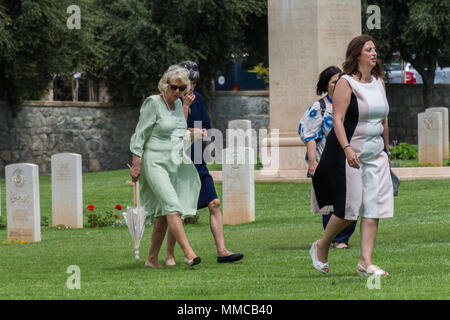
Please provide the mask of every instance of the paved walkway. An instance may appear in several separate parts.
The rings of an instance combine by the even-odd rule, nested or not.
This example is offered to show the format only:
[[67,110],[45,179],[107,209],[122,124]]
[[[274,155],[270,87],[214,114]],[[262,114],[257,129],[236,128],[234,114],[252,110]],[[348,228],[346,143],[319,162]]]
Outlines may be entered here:
[[[392,168],[395,174],[402,180],[438,179],[450,179],[450,167],[409,167],[407,168]],[[306,177],[307,169],[302,169],[300,170],[285,170],[279,171],[259,170],[254,172],[255,177],[255,181],[260,182],[307,182],[312,180]],[[209,171],[215,182],[222,182],[222,171]]]

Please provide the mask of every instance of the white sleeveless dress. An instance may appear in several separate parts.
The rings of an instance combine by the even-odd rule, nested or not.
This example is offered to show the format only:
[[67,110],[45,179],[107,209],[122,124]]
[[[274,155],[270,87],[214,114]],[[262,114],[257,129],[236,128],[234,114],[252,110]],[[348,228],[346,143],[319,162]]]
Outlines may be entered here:
[[389,107],[381,80],[373,77],[371,83],[362,83],[357,81],[349,75],[344,75],[340,78],[347,80],[352,89],[351,101],[345,116],[344,126],[348,140],[361,162],[360,169],[353,168],[349,166],[344,153],[333,130],[329,134],[325,148],[313,179],[313,183],[318,203],[321,208],[327,205],[334,205],[335,215],[348,220],[355,220],[360,216],[370,218],[385,218],[393,216],[393,188],[387,154],[384,149],[384,142],[382,136],[384,129],[382,122],[389,114]]

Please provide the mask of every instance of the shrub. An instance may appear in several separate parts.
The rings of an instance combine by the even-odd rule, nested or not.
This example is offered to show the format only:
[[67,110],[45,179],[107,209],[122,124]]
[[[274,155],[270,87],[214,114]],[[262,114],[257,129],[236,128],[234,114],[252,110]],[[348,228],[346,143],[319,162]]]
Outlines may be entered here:
[[391,155],[391,159],[402,160],[417,160],[418,156],[418,147],[417,145],[413,145],[403,142],[402,142],[390,149]]

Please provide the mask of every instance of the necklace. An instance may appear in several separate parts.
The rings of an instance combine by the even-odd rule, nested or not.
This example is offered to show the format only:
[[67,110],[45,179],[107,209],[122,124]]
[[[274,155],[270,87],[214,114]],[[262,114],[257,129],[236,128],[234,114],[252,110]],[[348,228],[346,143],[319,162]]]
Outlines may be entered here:
[[326,97],[330,103],[333,104],[332,100],[328,95],[328,93]]
[[174,108],[175,109],[171,109],[165,97],[165,93],[163,91],[162,95],[163,101],[164,101],[166,106],[169,111],[172,111],[176,109]]

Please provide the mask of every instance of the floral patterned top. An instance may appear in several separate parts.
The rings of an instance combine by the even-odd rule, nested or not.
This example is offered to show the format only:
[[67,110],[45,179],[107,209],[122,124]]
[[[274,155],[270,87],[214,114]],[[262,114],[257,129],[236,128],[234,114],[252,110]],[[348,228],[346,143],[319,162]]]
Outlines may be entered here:
[[[333,121],[332,112],[332,106],[327,105],[324,113],[322,118],[322,112],[319,101],[315,101],[306,111],[308,117],[304,117],[300,123],[299,128],[299,132],[300,136],[305,144],[309,141],[315,140],[316,144],[316,159],[318,163],[325,146],[327,136],[331,130]],[[307,152],[305,159],[309,164]]]

